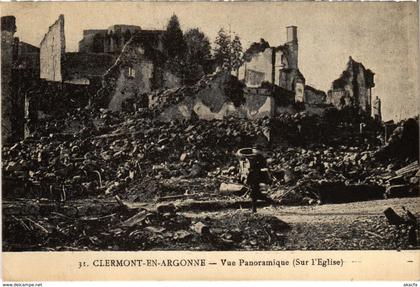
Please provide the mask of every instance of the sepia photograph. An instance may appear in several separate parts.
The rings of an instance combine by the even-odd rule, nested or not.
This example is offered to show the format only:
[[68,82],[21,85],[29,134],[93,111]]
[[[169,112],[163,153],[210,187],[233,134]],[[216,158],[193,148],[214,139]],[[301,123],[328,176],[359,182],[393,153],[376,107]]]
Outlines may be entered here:
[[[420,209],[419,186],[419,15],[417,2],[329,3],[242,2],[238,3],[78,2],[1,3],[1,161],[2,251],[11,253],[89,251],[279,251],[376,250],[418,250]],[[320,265],[343,265],[342,261],[324,258]],[[92,264],[111,264],[104,260]]]

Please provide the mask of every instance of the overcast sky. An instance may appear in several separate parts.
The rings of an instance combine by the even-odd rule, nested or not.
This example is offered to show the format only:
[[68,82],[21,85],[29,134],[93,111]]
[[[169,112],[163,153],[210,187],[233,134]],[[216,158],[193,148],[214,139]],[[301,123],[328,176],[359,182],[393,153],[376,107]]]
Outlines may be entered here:
[[1,15],[16,15],[17,31],[16,35],[23,41],[38,46],[49,27],[61,14],[65,14],[65,31],[67,51],[77,51],[83,29],[106,28],[114,24],[127,24],[138,25],[145,29],[163,29],[171,15],[175,13],[179,18],[183,31],[197,26],[213,41],[220,28],[230,29],[240,36],[245,50],[253,42],[263,38],[273,45],[284,44],[286,37],[286,26],[293,25],[298,26],[299,51],[299,67],[306,79],[307,84],[326,91],[330,88],[331,82],[340,75],[346,64],[350,55],[375,73],[376,86],[373,90],[373,96],[379,96],[382,100],[382,112],[385,120],[415,115],[419,113],[419,80],[418,43],[419,31],[417,3],[391,3],[387,2],[363,3],[312,3],[308,2],[260,3],[253,2],[227,3],[131,3],[102,3],[37,3],[1,4]]

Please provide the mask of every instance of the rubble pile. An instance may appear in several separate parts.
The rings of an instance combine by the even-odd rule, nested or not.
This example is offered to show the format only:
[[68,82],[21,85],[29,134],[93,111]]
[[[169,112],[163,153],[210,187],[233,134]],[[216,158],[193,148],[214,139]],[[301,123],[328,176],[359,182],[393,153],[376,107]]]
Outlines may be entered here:
[[[269,168],[276,180],[270,189],[273,196],[285,204],[344,202],[351,200],[361,200],[382,198],[387,186],[394,186],[387,189],[388,197],[417,195],[415,172],[419,169],[412,165],[411,173],[405,174],[403,179],[390,179],[398,175],[395,171],[414,161],[411,156],[393,165],[377,159],[379,153],[375,130],[368,126],[361,134],[357,123],[328,123],[329,114],[321,117],[300,113],[292,115],[285,114],[271,119],[267,118],[253,121],[235,118],[209,121],[196,119],[162,122],[143,109],[131,112],[114,112],[104,109],[96,109],[88,106],[54,119],[41,122],[33,136],[12,146],[3,146],[3,188],[5,197],[45,197],[63,201],[72,198],[121,194],[134,201],[150,201],[158,197],[177,196],[184,194],[212,194],[222,182],[235,182],[237,178],[237,160],[234,154],[239,149],[261,143],[268,152]],[[189,187],[190,183],[198,178],[202,179]],[[206,85],[204,79],[195,86]],[[164,99],[157,107],[162,107],[166,103]],[[169,186],[165,180],[173,181]],[[403,136],[405,142],[410,136]]]
[[[308,147],[323,144],[329,147],[352,146],[367,148],[379,146],[381,143],[378,138],[379,134],[378,128],[372,120],[354,116],[353,118],[348,115],[349,111],[336,111],[332,112],[327,108],[321,116],[315,115],[309,115],[306,111],[292,114],[284,113],[270,119],[267,124],[273,132],[272,137],[272,141],[277,144],[284,144],[289,147]],[[363,131],[359,128],[363,124]]]
[[[113,113],[107,110],[78,109],[74,114],[69,114],[64,118],[46,122],[40,126],[34,136],[12,146],[3,146],[3,178],[9,183],[24,182],[27,194],[34,193],[44,196],[50,193],[68,198],[76,196],[102,193],[109,194],[124,193],[129,185],[137,180],[149,177],[157,180],[181,176],[187,178],[207,176],[207,172],[221,166],[233,165],[235,160],[234,153],[238,147],[244,147],[252,144],[256,135],[261,133],[259,123],[244,120],[228,119],[221,121],[209,121],[157,122],[140,114],[126,113]],[[6,192],[14,190],[6,187],[5,196],[11,195]]]
[[270,166],[275,182],[272,187],[273,197],[279,199],[282,204],[300,204],[335,203],[364,200],[378,199],[386,197],[390,190],[404,187],[388,187],[397,184],[404,185],[405,189],[398,194],[394,192],[394,197],[419,195],[415,185],[419,177],[414,175],[419,169],[418,161],[414,161],[408,165],[405,181],[402,177],[396,177],[401,172],[393,167],[377,161],[374,157],[376,150],[371,147],[343,146],[334,148],[321,145],[317,147],[315,146],[309,149],[299,148],[288,148],[273,153],[270,159]]
[[57,212],[52,212],[48,218],[36,216],[8,216],[3,224],[4,228],[5,240],[3,247],[5,251],[35,250],[39,251],[90,250],[127,250],[131,251],[140,250],[230,250],[257,249],[262,250],[274,248],[279,249],[283,248],[288,229],[288,225],[275,217],[260,215],[233,214],[231,218],[227,221],[211,218],[190,218],[177,213],[173,205],[157,205],[156,210],[114,208],[109,214],[98,216],[70,216]]
[[255,214],[239,212],[233,212],[226,218],[220,221],[208,218],[205,218],[201,221],[205,224],[208,225],[212,233],[219,238],[221,238],[223,242],[235,250],[241,249],[244,250],[281,250],[285,248],[285,244],[287,240],[287,234],[290,230],[290,226],[286,223],[274,216],[259,214]]
[[394,130],[388,141],[375,155],[376,158],[382,162],[391,163],[398,167],[402,167],[406,162],[407,159],[411,160],[415,160],[419,158],[419,120],[418,115],[417,117],[408,119],[401,122],[399,124]]
[[[185,85],[178,88],[158,90],[151,92],[148,96],[148,107],[152,112],[155,117],[159,116],[166,108],[181,103],[186,98],[192,98],[199,95],[202,92],[207,89],[211,90],[212,88],[216,88],[218,94],[205,100],[211,102],[213,101],[220,102],[219,96],[226,97],[226,101],[230,101],[237,107],[246,102],[243,93],[244,84],[235,77],[225,72],[220,72],[203,76],[199,81],[192,85]],[[141,106],[143,102],[143,98],[137,98],[137,106]],[[219,103],[215,105],[221,105]]]
[[[214,79],[221,75],[216,74],[214,75],[207,75],[201,78],[198,82],[193,85],[188,85],[182,86],[178,88],[157,90],[153,91],[148,95],[149,99],[149,108],[157,115],[164,110],[164,109],[177,104],[187,97],[192,97],[198,93],[201,90],[209,86]],[[138,101],[142,101],[139,98]]]

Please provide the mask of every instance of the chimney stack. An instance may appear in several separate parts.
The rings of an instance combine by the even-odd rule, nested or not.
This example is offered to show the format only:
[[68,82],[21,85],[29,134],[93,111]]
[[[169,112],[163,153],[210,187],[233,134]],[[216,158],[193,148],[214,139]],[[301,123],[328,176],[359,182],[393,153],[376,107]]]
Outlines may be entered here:
[[297,43],[298,39],[297,38],[297,26],[288,26],[287,29],[287,41],[288,43],[291,42]]

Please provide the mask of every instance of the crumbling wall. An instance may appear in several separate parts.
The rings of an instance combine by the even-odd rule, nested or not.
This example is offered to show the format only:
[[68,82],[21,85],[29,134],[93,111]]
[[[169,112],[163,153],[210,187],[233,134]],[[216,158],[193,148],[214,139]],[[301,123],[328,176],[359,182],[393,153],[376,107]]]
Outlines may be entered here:
[[243,106],[243,109],[246,114],[246,118],[251,119],[255,119],[259,118],[270,117],[274,115],[274,111],[275,107],[274,102],[274,98],[270,96],[258,95],[258,96],[250,94],[245,94],[245,102]]
[[326,104],[326,96],[325,92],[316,89],[312,87],[307,85],[306,87],[305,85],[304,100],[305,104],[312,105]]
[[287,41],[285,44],[278,47],[276,48],[282,52],[280,58],[280,66],[282,70],[298,70],[298,46],[297,27],[295,26],[289,26],[286,28],[287,34]]
[[375,86],[374,81],[374,74],[371,70],[367,69],[360,63],[349,57],[346,69],[342,73],[339,78],[333,81],[331,89],[328,91],[327,102],[328,103],[332,104],[339,109],[342,109],[346,107],[351,107],[359,109],[369,115],[371,114],[372,98],[371,89]]
[[12,135],[12,125],[13,103],[13,94],[11,82],[12,82],[12,71],[15,51],[14,34],[16,30],[15,20],[15,16],[6,16],[1,18],[1,90],[2,100],[1,104],[2,110],[2,119],[1,123],[2,137],[2,142],[5,143],[11,139]]
[[144,47],[140,45],[131,45],[128,43],[125,47],[112,67],[107,71],[103,77],[103,85],[101,89],[98,93],[102,100],[111,110],[116,111],[121,110],[123,101],[131,97],[134,97],[143,93],[151,92],[151,84],[150,80],[153,73],[153,63],[146,57]]
[[153,77],[153,72],[154,66],[152,62],[144,59],[136,63],[132,63],[132,65],[128,66],[120,67],[120,73],[116,85],[114,94],[109,104],[109,109],[113,111],[117,111],[121,109],[123,102],[128,99],[137,97],[139,94],[150,92],[152,88],[151,85],[151,80]]
[[285,90],[292,92],[294,96],[294,102],[304,102],[305,83],[305,79],[299,70],[298,65],[298,51],[297,26],[289,26],[287,29],[287,42],[283,45],[272,47],[262,38],[259,43],[252,43],[244,54],[244,63],[239,69],[238,74],[238,78],[244,82],[247,87],[260,87],[264,84],[268,83],[276,85]]
[[64,57],[65,51],[64,19],[64,15],[60,15],[58,19],[54,24],[49,27],[49,31],[45,35],[40,45],[40,78],[50,81],[56,81],[60,82],[63,80],[62,73],[62,61]]
[[117,58],[114,54],[100,53],[89,53],[71,52],[65,54],[65,58],[62,64],[62,75],[65,82],[73,83],[77,83],[90,84],[100,79],[115,62]]
[[296,83],[301,83],[305,84],[305,79],[299,70],[295,69],[281,69],[279,75],[279,86],[284,89],[291,91],[295,91],[296,85]]
[[300,80],[298,80],[295,85],[295,102],[304,102],[304,90],[305,90],[304,86],[304,82]]
[[18,48],[18,52],[17,67],[22,76],[27,79],[31,78],[34,79],[39,79],[40,67],[39,63],[40,55],[39,48],[24,42],[19,41]]
[[305,86],[304,98],[304,102],[305,110],[309,115],[322,115],[324,111],[326,108],[332,106],[327,104],[326,105],[326,100],[327,96],[325,92],[316,89],[312,87],[307,85],[308,86]]
[[[176,101],[178,91],[175,90],[167,95],[159,94],[150,97],[149,103],[152,108],[157,105],[158,101],[165,97],[169,98],[165,102],[171,102],[170,98],[173,98],[175,102],[168,105],[159,115],[162,120],[187,119],[194,117],[205,120],[222,119],[229,116],[244,118],[255,119],[274,115],[274,99],[271,95],[270,90],[262,88],[246,89],[245,94],[242,87],[236,87],[235,81],[240,82],[229,74],[222,74],[216,76],[205,83],[198,83],[199,89],[188,96],[184,96],[178,101]],[[233,95],[233,93],[239,93],[238,88],[242,91],[243,95]],[[259,89],[262,92],[258,93]]]
[[102,87],[98,92],[95,98],[95,102],[112,110],[117,111],[121,110],[125,101],[130,99],[134,100],[139,98],[144,94],[160,88],[170,88],[179,86],[180,79],[170,73],[168,70],[164,69],[164,56],[158,48],[160,44],[160,40],[157,33],[144,33],[135,34],[125,46],[112,67],[103,75],[102,83]]
[[372,107],[372,116],[378,124],[382,122],[381,107],[381,101],[377,96],[373,102]]
[[90,29],[88,30],[84,30],[83,33],[83,37],[79,42],[79,52],[86,53],[98,53],[105,52],[104,44],[105,38],[107,34],[108,29]]
[[261,86],[262,82],[272,82],[273,78],[273,74],[275,71],[273,67],[275,59],[274,49],[270,47],[262,51],[251,56],[249,62],[245,62],[239,69],[239,79],[243,79],[247,87],[257,87]]
[[328,91],[326,102],[333,105],[338,109],[340,110],[344,108],[344,107],[348,107],[353,106],[353,102],[352,91],[348,86],[346,88],[340,89],[336,89]]

